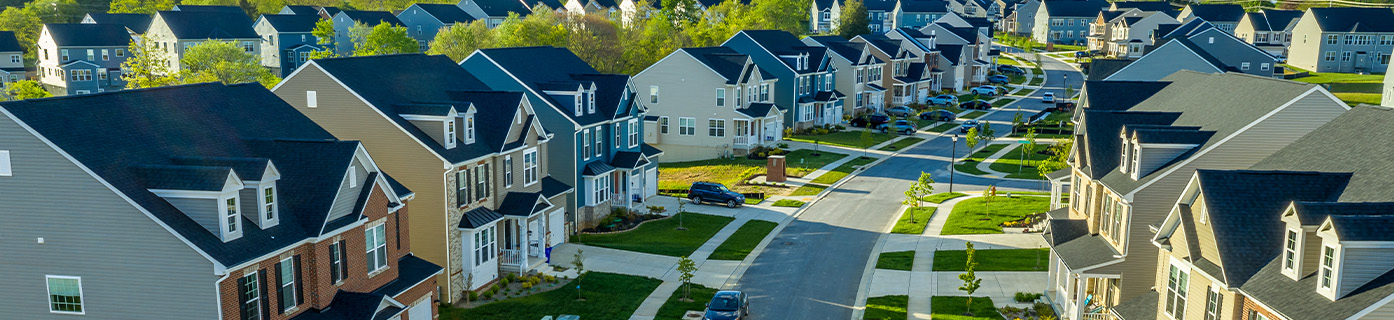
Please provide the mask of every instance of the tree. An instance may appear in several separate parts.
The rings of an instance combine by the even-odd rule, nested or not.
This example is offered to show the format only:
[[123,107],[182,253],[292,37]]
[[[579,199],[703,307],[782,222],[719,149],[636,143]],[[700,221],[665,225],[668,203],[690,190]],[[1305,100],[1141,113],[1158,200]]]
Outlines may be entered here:
[[1048,158],[1037,163],[1038,174],[1043,177],[1052,172],[1063,169],[1068,168],[1068,159],[1073,143],[1073,138],[1071,140],[1051,146],[1048,150],[1052,154]]
[[685,211],[686,200],[682,199],[678,199],[678,208],[675,214],[679,221],[679,226],[675,230],[683,231],[687,230],[683,224],[683,218]]
[[991,123],[987,121],[982,121],[982,129],[980,133],[979,139],[985,142],[989,142],[995,140],[995,131],[991,127]]
[[860,135],[860,143],[863,149],[863,157],[866,157],[866,153],[868,148],[874,144],[874,139],[870,130],[863,130]]
[[132,41],[128,48],[130,55],[121,65],[122,70],[121,77],[126,82],[126,89],[132,89],[167,86],[178,84],[180,80],[170,74],[166,60],[160,55],[163,51],[155,45],[155,41],[147,41],[140,43]]
[[409,36],[405,27],[400,27],[384,22],[370,28],[361,23],[357,23],[350,31],[351,37],[354,41],[354,56],[365,56],[386,55],[419,52],[419,43]]
[[842,8],[838,21],[837,34],[842,37],[850,40],[856,36],[870,33],[869,24],[869,20],[867,10],[862,0],[848,0]]
[[912,183],[909,189],[904,192],[906,198],[902,203],[910,206],[909,213],[912,221],[915,221],[914,212],[918,210],[922,204],[923,198],[928,196],[933,193],[933,185],[934,181],[930,174],[922,171],[918,180]]
[[1021,146],[1021,158],[1019,159],[1018,174],[1021,174],[1022,169],[1026,166],[1027,162],[1024,160],[1025,156],[1035,151],[1038,146],[1037,141],[1037,136],[1035,128],[1028,128],[1024,137],[1027,142]]
[[672,0],[661,2],[662,8],[659,10],[662,17],[675,26],[683,26],[699,22],[702,18],[702,10],[699,4],[694,0]]
[[485,20],[480,19],[466,24],[457,24],[446,28],[437,33],[431,43],[427,54],[438,55],[446,55],[453,61],[461,61],[476,50],[486,48],[492,48],[493,39],[490,31],[487,27]]
[[23,48],[25,52],[34,53],[38,35],[43,23],[35,11],[28,8],[9,7],[0,12],[0,31],[12,31]]
[[965,135],[965,143],[968,148],[970,153],[974,150],[977,145],[981,142],[981,134],[978,127],[973,127],[968,130]]
[[965,272],[957,277],[965,283],[957,289],[963,291],[967,294],[967,316],[973,316],[972,309],[972,296],[979,287],[982,280],[977,278],[975,274],[975,270],[978,265],[976,259],[974,246],[972,242],[966,242],[966,257]]
[[43,88],[38,82],[31,80],[22,80],[12,84],[4,91],[11,100],[18,100],[50,97],[53,95]]
[[1074,90],[1071,85],[1066,85],[1068,86],[1064,89],[1065,95],[1064,99],[1068,100],[1072,99],[1074,95]]
[[693,278],[697,269],[695,262],[686,256],[682,256],[678,262],[676,271],[680,272],[680,279],[685,287],[684,294],[680,301],[689,302],[693,300],[690,297],[690,291],[691,281]]
[[1019,112],[1014,115],[1014,117],[1012,121],[1013,126],[1012,129],[1012,133],[1015,134],[1018,127],[1023,125],[1024,123],[1023,118],[1023,114]]
[[575,282],[577,291],[577,301],[585,301],[581,293],[581,279],[585,274],[583,249],[578,249],[574,256],[574,259],[572,263],[574,268],[577,270],[577,278]]
[[247,51],[233,42],[212,40],[203,42],[192,46],[185,50],[184,56],[180,61],[183,69],[180,73],[181,83],[197,83],[214,81],[230,84],[257,82],[268,88],[272,87],[281,80],[268,69],[262,66],[258,55]]
[[336,51],[338,49],[337,44],[336,32],[334,28],[332,20],[322,19],[316,23],[312,33],[317,39],[317,43],[322,49],[310,53],[310,59],[316,59],[333,58],[337,56]]
[[173,0],[114,0],[110,2],[109,13],[130,13],[153,14],[157,11],[161,11],[170,10],[175,4]]

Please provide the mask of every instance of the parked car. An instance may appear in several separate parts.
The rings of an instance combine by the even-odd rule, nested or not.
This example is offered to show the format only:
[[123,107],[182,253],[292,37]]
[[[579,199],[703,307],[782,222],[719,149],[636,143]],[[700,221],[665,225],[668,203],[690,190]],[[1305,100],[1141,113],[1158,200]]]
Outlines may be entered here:
[[960,108],[969,109],[975,109],[986,110],[991,108],[992,104],[986,100],[979,99],[971,101],[960,104]]
[[703,204],[704,202],[723,203],[731,208],[735,208],[743,204],[745,199],[744,195],[730,190],[722,184],[713,182],[694,182],[690,187],[688,197],[694,204]]
[[1004,94],[1008,92],[1008,88],[1004,86],[988,85],[982,85],[977,88],[980,88],[989,89],[993,90],[999,94]]
[[1004,75],[993,75],[988,78],[988,82],[994,84],[1006,84],[1010,82],[1010,78]]
[[746,294],[740,291],[718,291],[707,305],[702,317],[703,320],[738,320],[743,319],[749,314],[748,305],[748,299]]
[[919,114],[919,118],[923,120],[946,121],[952,121],[956,119],[956,114],[945,110],[931,110]]
[[981,131],[981,124],[976,120],[971,119],[963,122],[960,126],[960,133],[966,133],[972,128],[977,128]]
[[953,95],[943,94],[930,98],[928,102],[933,105],[954,105],[958,104],[958,97]]
[[1055,96],[1053,92],[1047,92],[1043,94],[1042,101],[1044,103],[1054,103],[1055,101]]
[[996,96],[998,93],[994,86],[982,86],[980,87],[975,87],[970,89],[969,92],[971,94],[975,94],[983,96],[992,97]]
[[900,117],[908,117],[915,114],[915,110],[907,106],[894,106],[886,109],[885,112],[889,115]]
[[1015,74],[1020,75],[1024,74],[1024,70],[1019,67],[1012,65],[1000,65],[996,68],[998,72],[1006,74]]
[[894,132],[899,133],[904,135],[908,135],[912,134],[917,131],[916,126],[910,122],[906,120],[896,120],[894,123],[884,124],[877,128],[884,133],[890,132]]
[[873,128],[881,124],[889,122],[889,116],[882,114],[871,114],[850,120],[850,124],[854,127],[858,127]]

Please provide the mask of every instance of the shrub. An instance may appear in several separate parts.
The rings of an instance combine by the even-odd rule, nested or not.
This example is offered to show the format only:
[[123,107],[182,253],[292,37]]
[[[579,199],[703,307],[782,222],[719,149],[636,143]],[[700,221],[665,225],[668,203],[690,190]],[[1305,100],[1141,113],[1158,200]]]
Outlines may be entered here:
[[531,289],[533,285],[531,282],[525,282],[521,284],[522,289]]
[[1022,303],[1031,302],[1041,297],[1043,295],[1040,293],[1018,292],[1015,294],[1014,301]]
[[788,148],[789,146],[789,144],[785,143],[778,143],[776,146],[779,148]]
[[470,300],[478,300],[479,297],[479,293],[474,291],[470,291],[468,295]]
[[546,275],[545,277],[546,281],[554,283],[557,282],[557,278],[554,276],[550,275]]
[[492,298],[494,295],[495,294],[493,290],[489,290],[491,291],[487,291],[481,296],[485,299],[492,299]]
[[504,278],[499,280],[501,285],[506,286],[511,282],[511,278],[507,277]]

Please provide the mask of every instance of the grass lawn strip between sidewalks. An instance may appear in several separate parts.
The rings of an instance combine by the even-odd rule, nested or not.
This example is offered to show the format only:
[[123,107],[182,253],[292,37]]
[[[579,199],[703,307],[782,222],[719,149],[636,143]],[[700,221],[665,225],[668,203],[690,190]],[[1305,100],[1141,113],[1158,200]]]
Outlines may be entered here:
[[885,296],[868,298],[865,311],[863,318],[865,320],[903,320],[908,318],[908,296],[904,295],[894,295],[890,296]]
[[721,260],[742,260],[774,229],[779,225],[777,223],[760,220],[749,220],[739,228],[719,246],[714,250],[708,259]]
[[1049,146],[1045,144],[1038,144],[1031,154],[1025,155],[1025,160],[1024,164],[1020,159],[1023,154],[1022,144],[1017,144],[1009,151],[1000,158],[992,162],[989,166],[990,169],[1008,174],[1007,178],[1030,179],[1044,179],[1033,165],[1034,164],[1047,159],[1048,155],[1040,154],[1038,151],[1046,150]]
[[790,193],[790,196],[810,196],[817,195],[829,187],[826,186],[811,184],[806,184],[796,189]]
[[774,202],[772,205],[778,207],[800,207],[807,203],[802,201],[790,199],[782,199]]
[[896,151],[904,148],[924,140],[923,138],[915,137],[907,137],[896,141],[888,145],[879,148],[879,150],[888,151]]
[[986,198],[977,198],[967,199],[957,203],[949,215],[941,233],[943,235],[978,234],[998,234],[1002,233],[1001,223],[1008,221],[1018,220],[1032,213],[1044,212],[1048,209],[1050,200],[1048,197],[1024,196],[1006,197],[1000,195],[992,198],[989,203]]
[[972,302],[971,310],[974,316],[963,316],[969,310],[968,305],[968,297],[954,296],[935,296],[931,298],[931,318],[937,320],[1004,320],[1000,313],[996,310],[990,297],[973,297]]
[[[897,220],[891,232],[899,234],[922,234],[927,225],[930,218],[935,212],[937,208],[933,207],[921,207],[919,208],[908,208],[903,212],[901,217]],[[912,211],[913,213],[913,221],[912,218]]]
[[[861,139],[862,131],[858,130],[850,130],[848,131],[843,131],[821,135],[795,135],[786,138],[789,140],[810,143],[817,141],[822,144],[841,146],[852,148],[861,148]],[[876,132],[872,132],[872,145],[876,145],[896,137],[896,135]]]
[[[608,234],[577,234],[578,243],[609,248],[677,257],[689,256],[709,239],[735,218],[686,212],[666,219],[647,222],[632,231]],[[680,223],[688,230],[676,230]]]
[[876,160],[876,158],[864,157],[857,157],[829,171],[828,171],[811,181],[812,183],[826,185],[831,185],[847,176],[858,166],[862,166],[870,163]]
[[992,102],[992,107],[996,108],[1000,108],[1009,104],[1017,100],[1018,99],[1012,98],[1002,98]]
[[983,111],[979,110],[977,111],[973,111],[965,115],[960,117],[962,119],[975,119],[984,115],[987,114],[987,111]]
[[922,198],[924,201],[933,203],[937,204],[941,204],[946,201],[952,199],[960,197],[966,196],[966,194],[957,192],[943,192],[930,195]]
[[[1046,271],[1049,260],[1049,248],[1041,248],[1037,249],[977,249],[975,257],[979,264],[975,271]],[[966,257],[966,250],[941,250],[934,253],[933,271],[965,271]]]
[[926,130],[928,131],[937,133],[941,133],[946,131],[953,130],[960,126],[960,124],[951,122],[947,122]]
[[[716,159],[685,162],[665,163],[659,167],[660,174],[659,189],[687,189],[693,181],[708,181],[721,183],[737,192],[763,192],[778,188],[758,186],[741,185],[743,179],[756,174],[764,173],[767,160],[738,157],[734,159]],[[842,159],[848,155],[820,150],[819,156],[812,156],[813,150],[802,149],[793,151],[786,155],[786,164],[789,174],[796,177],[805,175],[814,171],[829,163]]]
[[656,314],[655,319],[682,319],[689,310],[701,311],[705,310],[705,305],[708,303],[718,290],[693,283],[695,284],[691,284],[689,295],[692,301],[685,302],[681,300],[686,286],[680,285],[662,306]]
[[977,164],[986,158],[1006,147],[1008,144],[990,144],[983,147],[966,158],[961,160],[960,163],[954,165],[956,170],[970,174],[981,175],[988,174],[985,172],[977,169]]
[[876,269],[911,271],[912,269],[915,253],[915,251],[898,251],[896,252],[883,252],[879,254],[876,265]]
[[[1310,76],[1292,79],[1296,81],[1317,84],[1325,84],[1330,85],[1329,91],[1338,98],[1352,106],[1360,103],[1377,104],[1381,103],[1381,96],[1384,74],[1378,73],[1365,75],[1349,73],[1309,73]],[[1286,67],[1295,71],[1306,71],[1284,65]]]
[[643,277],[599,272],[589,272],[580,281],[582,301],[577,301],[577,283],[574,281],[551,291],[487,304],[469,309],[446,307],[440,308],[440,319],[454,320],[459,319],[540,319],[545,316],[556,316],[564,314],[580,315],[582,319],[628,319],[648,295],[661,284],[661,280]]

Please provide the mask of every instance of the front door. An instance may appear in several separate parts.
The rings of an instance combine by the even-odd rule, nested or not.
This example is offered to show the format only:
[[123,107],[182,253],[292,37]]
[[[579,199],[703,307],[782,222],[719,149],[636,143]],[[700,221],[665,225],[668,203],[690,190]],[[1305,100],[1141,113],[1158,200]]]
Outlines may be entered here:
[[629,178],[629,196],[632,198],[627,200],[638,202],[642,201],[643,185],[642,169],[636,169],[630,172],[632,174]]
[[657,168],[651,168],[646,170],[645,177],[645,183],[646,189],[644,194],[646,198],[653,196],[657,194]]

